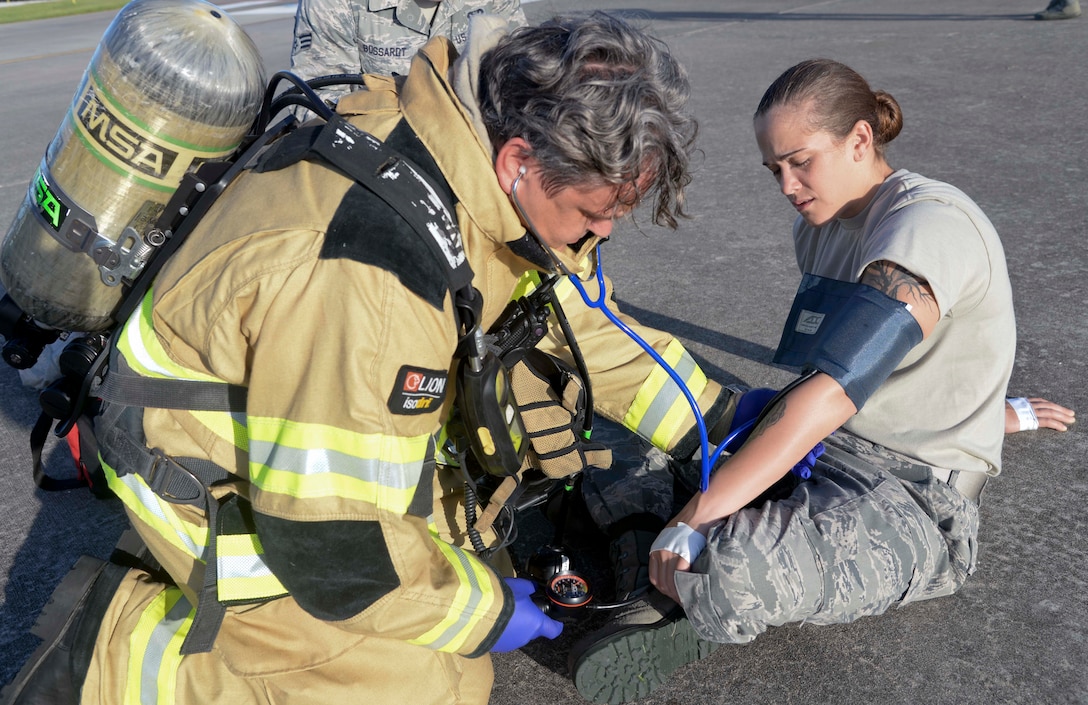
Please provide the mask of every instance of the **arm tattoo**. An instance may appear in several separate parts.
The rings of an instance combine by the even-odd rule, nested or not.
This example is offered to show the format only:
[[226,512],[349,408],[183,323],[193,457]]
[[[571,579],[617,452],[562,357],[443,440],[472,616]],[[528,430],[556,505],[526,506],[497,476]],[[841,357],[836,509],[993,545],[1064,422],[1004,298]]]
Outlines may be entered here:
[[907,298],[912,299],[928,306],[932,306],[936,303],[932,291],[925,280],[917,277],[907,270],[896,264],[888,261],[877,261],[867,266],[861,277],[861,283],[871,286],[891,297],[900,300]]
[[784,416],[787,402],[784,398],[770,409],[767,414],[757,425],[753,430],[748,440],[750,441],[758,437],[767,429],[778,423]]

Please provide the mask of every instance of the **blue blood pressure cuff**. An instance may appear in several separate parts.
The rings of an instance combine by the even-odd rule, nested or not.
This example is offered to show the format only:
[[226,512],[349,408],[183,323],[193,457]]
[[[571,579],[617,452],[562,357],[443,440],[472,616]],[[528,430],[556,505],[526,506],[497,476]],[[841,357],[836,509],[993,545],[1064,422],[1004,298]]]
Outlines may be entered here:
[[773,362],[784,365],[819,370],[837,381],[858,410],[891,373],[913,347],[922,340],[922,331],[907,305],[865,284],[836,280],[805,273],[796,295]]

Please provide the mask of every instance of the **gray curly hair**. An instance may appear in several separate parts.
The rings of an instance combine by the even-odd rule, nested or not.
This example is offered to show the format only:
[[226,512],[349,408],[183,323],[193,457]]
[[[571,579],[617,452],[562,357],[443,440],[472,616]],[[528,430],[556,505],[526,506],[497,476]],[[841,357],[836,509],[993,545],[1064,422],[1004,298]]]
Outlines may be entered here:
[[698,125],[687,109],[690,88],[685,70],[671,55],[665,44],[617,18],[597,12],[583,18],[556,18],[538,26],[518,28],[481,58],[479,106],[492,143],[498,147],[516,136],[526,140],[541,168],[543,186],[551,193],[573,186],[615,185],[621,205],[633,206],[651,194],[656,196],[652,219],[659,225],[675,228],[678,217],[684,217],[684,189],[691,181],[688,164]]

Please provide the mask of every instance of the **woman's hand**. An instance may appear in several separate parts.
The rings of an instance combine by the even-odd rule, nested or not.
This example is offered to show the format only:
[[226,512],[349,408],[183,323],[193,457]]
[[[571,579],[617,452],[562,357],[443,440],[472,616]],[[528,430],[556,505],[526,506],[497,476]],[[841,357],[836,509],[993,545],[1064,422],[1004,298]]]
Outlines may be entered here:
[[[651,547],[649,571],[651,581],[658,590],[676,602],[680,601],[675,585],[675,572],[690,570],[692,564],[706,546],[706,536],[682,521],[677,517],[661,532]],[[680,514],[687,514],[688,506]]]
[[650,580],[657,590],[679,604],[680,600],[676,589],[674,576],[677,571],[689,572],[691,564],[682,557],[665,549],[650,553]]
[[771,408],[741,447],[714,471],[706,491],[696,493],[659,536],[650,555],[650,580],[660,592],[679,602],[674,579],[676,571],[688,571],[703,548],[713,526],[745,506],[773,484],[808,455],[816,456],[815,447],[854,413],[856,409],[837,381],[822,373],[818,373],[802,382]]
[[[1065,432],[1075,421],[1075,411],[1045,399],[1036,397],[1031,397],[1024,400],[1037,420],[1038,428],[1045,428]],[[1011,401],[1007,399],[1005,407],[1005,433],[1010,434],[1025,430],[1034,430],[1030,422],[1026,425],[1022,423],[1021,419]]]

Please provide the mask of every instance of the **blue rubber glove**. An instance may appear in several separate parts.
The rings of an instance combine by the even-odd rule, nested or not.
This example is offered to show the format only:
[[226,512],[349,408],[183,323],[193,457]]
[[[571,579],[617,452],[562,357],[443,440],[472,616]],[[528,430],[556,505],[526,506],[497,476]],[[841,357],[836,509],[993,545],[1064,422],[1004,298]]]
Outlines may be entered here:
[[809,479],[816,460],[823,454],[825,449],[823,444],[820,441],[805,457],[794,466],[791,470],[797,477],[803,480]]
[[[745,392],[740,399],[730,425],[729,434],[745,424],[756,420],[765,407],[773,398],[777,394],[777,390],[766,388],[756,388]],[[822,443],[817,443],[791,470],[797,477],[803,480],[809,479],[816,460],[823,454],[825,449]],[[754,425],[750,428],[744,431],[731,441],[727,449],[734,453],[747,440]]]
[[[773,398],[777,394],[777,390],[766,388],[756,388],[743,393],[739,400],[727,434],[731,434],[743,425],[756,420],[765,407]],[[749,429],[741,433],[734,439],[730,443],[726,449],[734,453],[747,439],[754,427],[754,422]]]
[[491,652],[505,652],[519,649],[530,641],[541,636],[552,639],[560,635],[563,629],[563,624],[547,616],[530,597],[537,587],[528,579],[509,577],[504,579],[512,590],[514,597],[514,611],[504,631],[492,648]]

